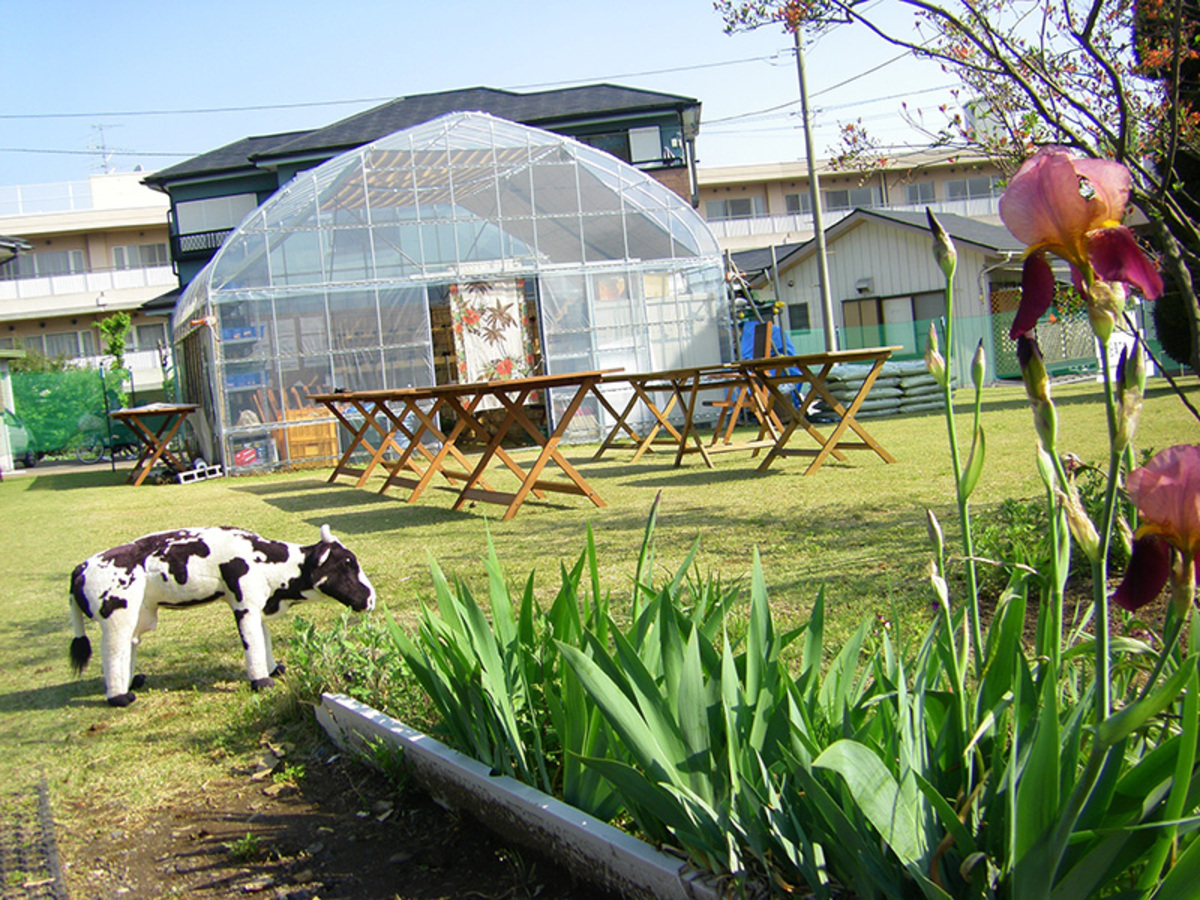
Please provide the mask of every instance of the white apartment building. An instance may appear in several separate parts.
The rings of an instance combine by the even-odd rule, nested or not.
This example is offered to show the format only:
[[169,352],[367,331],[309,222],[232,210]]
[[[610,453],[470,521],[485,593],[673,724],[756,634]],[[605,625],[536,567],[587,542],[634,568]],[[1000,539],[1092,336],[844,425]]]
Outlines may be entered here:
[[[996,166],[984,158],[955,156],[945,152],[924,151],[905,154],[868,173],[835,169],[829,161],[821,160],[817,166],[823,224],[828,229],[856,209],[923,212],[927,206],[938,214],[952,214],[999,226],[998,203],[1002,175]],[[813,237],[814,229],[807,163],[798,161],[741,166],[698,168],[699,210],[724,250],[732,252],[801,243]]]
[[162,388],[161,350],[169,350],[169,303],[163,314],[149,314],[142,306],[178,287],[168,252],[168,198],[140,183],[146,172],[93,175],[85,181],[0,188],[0,233],[24,240],[30,247],[0,266],[0,349],[25,349],[94,366],[101,362],[102,345],[97,323],[120,310],[130,314],[133,325],[127,343],[126,365],[132,371],[135,394]]

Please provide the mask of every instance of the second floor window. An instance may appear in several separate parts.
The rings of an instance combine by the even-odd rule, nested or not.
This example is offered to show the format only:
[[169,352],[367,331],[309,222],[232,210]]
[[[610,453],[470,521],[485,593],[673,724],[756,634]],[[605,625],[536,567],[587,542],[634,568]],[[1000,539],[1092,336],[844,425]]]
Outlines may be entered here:
[[45,355],[50,358],[62,357],[68,359],[83,357],[89,357],[95,355],[95,346],[93,333],[89,331],[72,331],[57,333],[50,333],[45,335]]
[[758,196],[708,200],[705,205],[705,212],[707,220],[712,221],[761,217],[766,215],[765,204],[763,198]]
[[804,193],[793,193],[785,194],[785,208],[787,213],[791,215],[810,215],[812,211],[811,195],[806,192]]
[[834,210],[847,210],[857,208],[871,208],[880,205],[879,190],[873,187],[856,188],[824,191],[824,202],[827,209]]
[[121,245],[113,248],[113,264],[115,269],[127,269],[146,268],[169,265],[169,259],[166,243],[149,244]]
[[258,206],[256,194],[242,194],[223,197],[178,202],[175,208],[175,217],[179,234],[197,234],[235,228],[253,210]]
[[935,201],[935,186],[933,182],[928,181],[909,184],[906,187],[906,204],[913,205],[931,203]]
[[166,336],[165,325],[161,323],[137,324],[127,333],[125,342],[127,351],[145,351],[157,349],[160,344],[165,345]]
[[20,255],[0,267],[0,280],[13,280],[64,275],[77,274],[85,272],[84,254],[82,250],[63,250],[61,251],[42,251]]
[[952,180],[945,182],[945,195],[948,200],[982,199],[998,196],[1001,191],[999,178],[994,176],[978,176],[970,178]]

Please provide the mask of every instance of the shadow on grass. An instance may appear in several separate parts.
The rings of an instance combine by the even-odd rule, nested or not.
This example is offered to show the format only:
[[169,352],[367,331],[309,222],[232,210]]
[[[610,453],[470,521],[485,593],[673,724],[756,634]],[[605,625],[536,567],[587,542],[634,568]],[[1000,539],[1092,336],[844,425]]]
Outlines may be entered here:
[[269,496],[279,494],[290,494],[332,487],[337,483],[330,483],[323,477],[312,477],[301,479],[276,479],[236,485],[232,490],[258,496]]
[[68,706],[101,707],[106,705],[104,697],[102,680],[98,677],[73,679],[60,684],[19,690],[0,695],[0,713],[11,713],[32,710],[48,710],[61,709]]
[[388,496],[382,496],[368,489],[356,489],[347,486],[327,485],[314,486],[309,484],[304,491],[279,491],[275,492],[253,491],[263,501],[285,512],[301,514],[314,510],[337,510],[363,506],[384,505],[388,504]]
[[32,491],[60,491],[111,486],[122,486],[126,484],[127,472],[122,470],[112,471],[107,468],[82,472],[78,471],[20,476],[32,479],[32,483],[28,489]]
[[[107,706],[97,647],[97,652],[81,677],[72,677],[58,684],[0,694],[0,714],[31,710],[50,710],[71,707],[101,708]],[[215,694],[234,694],[229,685],[248,686],[244,669],[235,662],[217,660],[204,664],[159,670],[152,667],[148,671],[139,664],[137,672],[146,676],[145,685],[134,692],[140,694],[149,692]],[[66,649],[64,644],[61,671],[68,672]],[[229,652],[232,660],[234,647]]]

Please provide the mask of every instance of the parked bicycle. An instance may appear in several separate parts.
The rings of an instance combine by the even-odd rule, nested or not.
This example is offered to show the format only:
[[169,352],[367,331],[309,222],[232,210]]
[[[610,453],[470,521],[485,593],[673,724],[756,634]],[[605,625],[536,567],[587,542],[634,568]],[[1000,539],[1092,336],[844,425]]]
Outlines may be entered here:
[[93,415],[85,415],[79,419],[79,435],[75,443],[75,456],[80,463],[90,464],[112,460],[118,461],[136,458],[139,446],[136,436],[127,428],[123,426],[114,427],[111,432],[105,429],[103,420]]
[[82,435],[75,448],[75,455],[79,462],[89,464],[112,460],[120,461],[135,458],[138,451],[137,441],[130,443],[100,432],[89,432]]

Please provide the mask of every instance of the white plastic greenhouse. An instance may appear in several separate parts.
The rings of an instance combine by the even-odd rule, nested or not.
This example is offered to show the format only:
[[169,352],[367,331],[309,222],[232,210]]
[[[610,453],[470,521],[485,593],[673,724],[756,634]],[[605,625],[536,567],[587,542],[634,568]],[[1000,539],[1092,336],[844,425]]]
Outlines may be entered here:
[[[702,218],[677,195],[637,169],[569,138],[477,113],[454,113],[377,140],[298,175],[245,219],[181,296],[173,327],[185,398],[202,406],[194,420],[201,454],[232,469],[327,463],[346,442],[325,410],[306,401],[308,392],[373,390],[613,368],[646,371],[730,360],[731,334],[721,252]],[[594,404],[571,423],[570,440],[596,439],[604,423],[603,410]],[[552,426],[556,397],[543,412]]]

